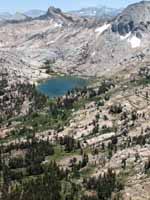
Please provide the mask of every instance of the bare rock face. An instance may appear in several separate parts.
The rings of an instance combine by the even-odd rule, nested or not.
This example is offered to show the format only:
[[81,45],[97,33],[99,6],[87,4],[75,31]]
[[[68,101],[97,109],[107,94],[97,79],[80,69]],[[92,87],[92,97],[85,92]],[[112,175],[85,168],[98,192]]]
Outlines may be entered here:
[[47,13],[47,15],[51,16],[55,16],[55,14],[59,14],[58,15],[62,14],[61,10],[58,8],[53,7],[49,7]]
[[121,35],[124,35],[130,32],[134,32],[138,33],[138,31],[140,32],[145,31],[149,28],[150,22],[150,2],[146,1],[142,1],[142,2],[134,4],[129,6],[119,15],[118,16],[114,22],[112,26],[112,30],[113,32],[117,32]]
[[127,7],[127,8],[112,21],[100,21],[64,13],[59,9],[52,7],[51,6],[45,14],[37,18],[15,23],[8,23],[4,25],[1,25],[0,36],[0,50],[9,52],[9,55],[15,53],[16,57],[18,55],[18,60],[24,60],[24,63],[32,69],[36,69],[40,72],[46,60],[53,61],[51,67],[53,71],[69,74],[92,76],[99,76],[113,74],[124,69],[128,66],[133,64],[136,66],[137,61],[143,62],[148,61],[150,53],[149,49],[150,33],[149,35],[150,29],[149,23],[150,19],[149,11],[150,7],[150,2],[141,2]]
[[61,10],[61,9],[53,7],[49,7],[46,13],[46,14],[43,15],[39,17],[39,19],[46,20],[55,20],[53,21],[58,22],[62,25],[69,25],[69,24],[74,22],[75,18],[74,20],[72,16],[68,14],[64,14]]
[[55,19],[55,20],[62,17],[62,11],[58,8],[53,7],[49,7],[46,13],[47,14],[45,14],[39,17],[42,19],[46,18],[49,19]]

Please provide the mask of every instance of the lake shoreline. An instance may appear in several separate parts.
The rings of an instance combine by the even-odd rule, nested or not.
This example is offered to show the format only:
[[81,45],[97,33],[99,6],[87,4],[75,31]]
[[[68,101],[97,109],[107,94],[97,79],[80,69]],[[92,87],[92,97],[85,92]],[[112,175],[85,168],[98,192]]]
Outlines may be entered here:
[[41,93],[51,98],[62,96],[66,94],[69,91],[76,88],[82,88],[88,85],[89,85],[89,79],[85,79],[85,78],[77,76],[68,76],[64,75],[66,76],[59,76],[51,77],[50,79],[44,80],[37,85],[37,90]]

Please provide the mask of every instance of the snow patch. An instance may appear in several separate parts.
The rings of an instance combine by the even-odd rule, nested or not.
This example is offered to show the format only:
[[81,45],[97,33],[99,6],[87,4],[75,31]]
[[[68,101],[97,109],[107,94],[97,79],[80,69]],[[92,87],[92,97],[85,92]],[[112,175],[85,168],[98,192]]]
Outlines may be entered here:
[[92,56],[93,58],[96,54],[95,50],[92,54]]
[[48,42],[47,45],[52,44],[54,44],[56,42],[52,40],[53,41]]
[[55,23],[54,26],[55,28],[59,27],[60,29],[62,26],[62,24]]
[[120,39],[123,40],[127,39],[131,34],[131,32],[130,32],[124,36],[120,36]]
[[104,24],[104,25],[95,29],[95,32],[99,34],[97,35],[100,35],[112,25],[110,24]]
[[141,40],[135,36],[133,36],[129,39],[128,40],[128,41],[131,45],[132,48],[135,48],[140,47],[141,43]]

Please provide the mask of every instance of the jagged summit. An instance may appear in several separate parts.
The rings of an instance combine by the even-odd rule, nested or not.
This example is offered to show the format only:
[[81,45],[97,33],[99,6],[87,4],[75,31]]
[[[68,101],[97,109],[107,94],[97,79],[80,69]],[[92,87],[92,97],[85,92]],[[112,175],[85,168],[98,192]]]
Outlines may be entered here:
[[56,14],[62,14],[62,13],[61,9],[53,7],[54,6],[51,6],[48,8],[47,15],[52,16],[54,16]]
[[[59,8],[49,7],[45,14],[36,18],[26,21],[22,21],[19,23],[8,23],[4,26],[1,26],[1,31],[0,35],[1,39],[0,43],[2,50],[9,50],[10,54],[8,56],[16,51],[16,56],[20,51],[22,59],[30,65],[41,67],[46,59],[52,60],[53,64],[52,68],[56,72],[62,72],[68,74],[81,75],[93,75],[100,76],[104,74],[113,73],[125,67],[129,62],[134,63],[140,59],[144,59],[143,54],[149,58],[150,34],[150,2],[143,2],[133,4],[129,6],[120,14],[115,19],[106,21],[100,20],[95,21],[91,18],[82,17],[62,12]],[[12,34],[9,34],[11,29]]]
[[38,18],[38,19],[45,20],[53,20],[57,23],[61,24],[62,25],[69,25],[69,24],[74,22],[75,21],[76,21],[72,16],[66,13],[63,13],[61,10],[61,9],[50,6],[47,11],[46,14],[42,15],[39,17]]

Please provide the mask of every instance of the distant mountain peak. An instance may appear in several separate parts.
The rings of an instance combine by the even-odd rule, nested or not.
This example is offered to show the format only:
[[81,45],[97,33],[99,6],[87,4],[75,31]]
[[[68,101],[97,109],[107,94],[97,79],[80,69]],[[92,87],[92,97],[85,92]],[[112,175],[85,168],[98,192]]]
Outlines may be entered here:
[[109,18],[117,16],[119,12],[120,13],[122,10],[123,9],[108,8],[110,7],[102,6],[98,6],[96,7],[91,7],[83,8],[79,10],[75,11],[71,11],[70,13],[80,16],[90,17],[103,18]]
[[50,6],[48,9],[47,14],[48,15],[61,14],[62,13],[61,9],[53,7],[54,6]]
[[24,14],[29,17],[35,18],[45,14],[47,12],[42,10],[36,9],[31,9],[33,10],[26,11]]

